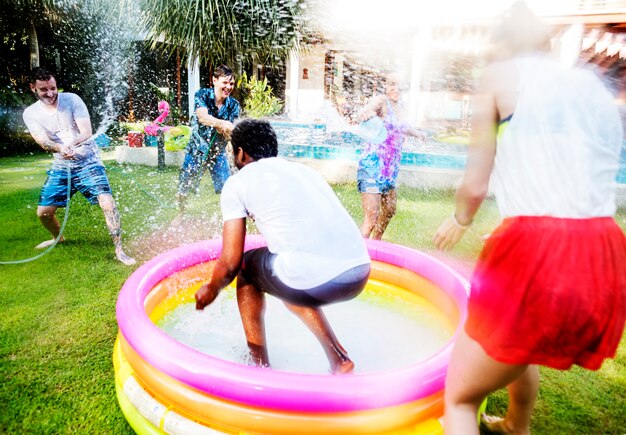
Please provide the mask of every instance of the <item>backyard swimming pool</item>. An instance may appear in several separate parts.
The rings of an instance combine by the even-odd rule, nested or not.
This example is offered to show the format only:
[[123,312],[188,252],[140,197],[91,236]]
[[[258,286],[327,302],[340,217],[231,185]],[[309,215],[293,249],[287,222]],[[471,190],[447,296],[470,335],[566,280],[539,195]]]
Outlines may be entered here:
[[[324,123],[302,123],[275,121],[271,123],[276,132],[279,144],[279,155],[291,158],[303,158],[321,160],[340,160],[358,162],[364,143],[358,136],[348,132],[328,132]],[[447,170],[463,170],[466,162],[466,145],[440,142],[430,138],[423,143],[409,140],[403,148],[401,165],[410,168],[422,167]],[[620,167],[617,177],[618,184],[626,184],[626,143],[622,150],[620,161]]]
[[[272,122],[279,142],[279,155],[292,158],[306,158],[324,160],[346,160],[356,162],[358,161],[364,145],[363,140],[350,132],[327,132],[325,124],[311,124],[284,122]],[[445,143],[430,140],[423,144],[416,141],[407,141],[402,153],[401,165],[408,166],[461,170],[465,167],[465,146],[461,145]]]

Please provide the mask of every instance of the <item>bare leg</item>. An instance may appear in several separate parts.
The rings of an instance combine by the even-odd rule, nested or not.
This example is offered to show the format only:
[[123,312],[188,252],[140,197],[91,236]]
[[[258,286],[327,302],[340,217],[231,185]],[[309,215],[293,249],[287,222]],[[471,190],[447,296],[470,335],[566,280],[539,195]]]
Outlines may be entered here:
[[192,157],[193,161],[188,163],[187,160],[191,157],[188,153],[185,158],[185,164],[179,174],[179,182],[177,196],[178,207],[180,215],[184,215],[189,197],[189,193],[192,192],[198,193],[199,186],[203,175],[207,168],[207,161],[203,163],[201,155],[196,154]]
[[530,424],[531,418],[539,388],[539,371],[537,365],[529,365],[525,371],[514,381],[508,385],[509,403],[509,407],[505,418],[494,417],[483,414],[482,420],[486,427],[493,432],[505,433],[526,434],[530,434]]
[[381,204],[381,194],[361,193],[362,209],[363,207],[364,219],[360,228],[362,236],[365,238],[369,238],[375,226],[379,219]]
[[264,293],[248,282],[239,274],[237,278],[237,302],[249,350],[252,358],[255,364],[261,366],[269,367],[269,359],[266,345],[265,326],[263,318],[265,307],[265,298]]
[[389,192],[382,194],[381,203],[381,210],[371,235],[372,239],[380,240],[390,221],[396,212],[397,197],[395,190],[390,190]]
[[[60,232],[60,224],[55,214],[58,207],[54,206],[38,206],[37,211],[37,215],[41,222],[44,227],[52,234],[52,240],[47,240],[37,245],[34,249],[43,249],[48,247],[52,245],[54,241],[58,236]],[[65,240],[62,236],[59,242],[63,242]]]
[[331,371],[336,374],[341,374],[350,372],[354,369],[354,364],[349,358],[347,352],[338,341],[327,320],[321,309],[294,305],[283,301],[287,308],[299,317],[318,340],[322,346],[326,354],[331,366]]
[[183,215],[185,212],[187,200],[188,199],[187,195],[185,195],[177,194],[177,199],[178,207],[180,215]]
[[104,214],[106,223],[111,237],[114,244],[117,259],[126,265],[131,265],[137,263],[134,259],[125,254],[122,248],[121,235],[121,223],[119,214],[113,197],[109,194],[102,194],[98,196],[99,204]]
[[479,431],[476,421],[479,406],[488,394],[508,385],[512,401],[507,417],[500,428],[506,432],[520,434],[529,434],[530,418],[533,410],[538,388],[537,367],[524,365],[511,365],[498,362],[487,355],[479,344],[469,337],[462,330],[454,346],[447,374],[445,392],[445,421],[444,428],[446,434],[478,435]]

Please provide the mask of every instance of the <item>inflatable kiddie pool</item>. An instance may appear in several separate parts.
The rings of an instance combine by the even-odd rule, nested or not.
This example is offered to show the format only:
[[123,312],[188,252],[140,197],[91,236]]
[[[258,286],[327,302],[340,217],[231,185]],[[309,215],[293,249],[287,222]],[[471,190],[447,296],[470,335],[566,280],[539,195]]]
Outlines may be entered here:
[[[144,264],[131,275],[122,288],[117,303],[118,336],[113,355],[118,400],[125,417],[136,432],[141,433],[323,434],[353,434],[378,433],[401,434],[442,433],[444,379],[454,337],[465,319],[469,285],[463,277],[441,261],[415,250],[385,242],[366,240],[373,263],[368,287],[391,289],[392,297],[422,298],[450,322],[451,336],[434,354],[414,364],[389,370],[341,375],[298,373],[262,368],[220,359],[192,348],[172,338],[152,321],[178,305],[192,301],[195,290],[206,281],[220,252],[222,240],[212,240],[184,246],[158,256]],[[264,246],[266,242],[259,236],[247,236],[246,249]]]

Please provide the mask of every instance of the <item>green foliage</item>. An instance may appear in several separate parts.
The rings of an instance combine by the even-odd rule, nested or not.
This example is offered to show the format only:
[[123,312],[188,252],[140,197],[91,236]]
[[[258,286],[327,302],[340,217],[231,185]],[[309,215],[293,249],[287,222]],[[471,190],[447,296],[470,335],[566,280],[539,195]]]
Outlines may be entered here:
[[39,64],[56,72],[58,87],[79,94],[89,108],[94,131],[98,129],[103,122],[113,118],[115,107],[124,96],[127,88],[122,83],[127,73],[127,57],[130,39],[127,32],[133,21],[121,21],[118,7],[120,3],[106,0],[15,0],[4,1],[0,10],[0,26],[3,30],[0,40],[0,69],[4,72],[0,77],[0,88],[10,90],[15,93],[28,92],[28,77],[30,70],[30,57],[34,54],[29,43],[33,36],[39,53]]
[[273,115],[277,113],[282,109],[282,105],[279,99],[273,95],[273,91],[266,78],[260,81],[254,76],[249,79],[245,71],[239,78],[237,82],[237,87],[242,97],[243,103],[243,114],[248,117],[255,118],[260,118]]
[[10,88],[0,89],[0,156],[17,155],[38,152],[42,151],[29,134],[22,118],[22,114],[25,108],[36,100],[30,91],[26,92],[19,92]]
[[150,123],[146,121],[142,121],[140,122],[125,122],[113,123],[112,125],[118,124],[117,130],[121,132],[121,135],[125,135],[131,131],[135,131],[144,132],[144,127]]
[[[274,65],[287,55],[296,46],[304,30],[304,21],[302,13],[305,4],[305,0],[217,0],[195,1],[165,0],[142,0],[141,30],[155,40],[153,46],[171,54],[179,47],[185,47],[184,60],[189,57],[196,58],[209,65],[218,65],[222,63],[233,65],[246,64],[252,62]],[[162,41],[166,44],[158,45],[157,41]]]

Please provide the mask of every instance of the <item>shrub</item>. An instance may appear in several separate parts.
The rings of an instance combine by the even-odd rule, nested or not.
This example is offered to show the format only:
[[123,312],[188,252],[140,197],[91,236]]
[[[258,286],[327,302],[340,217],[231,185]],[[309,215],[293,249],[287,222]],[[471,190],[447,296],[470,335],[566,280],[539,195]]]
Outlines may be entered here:
[[254,76],[249,79],[244,71],[236,83],[242,96],[243,102],[243,114],[248,117],[255,118],[259,118],[273,115],[279,112],[282,108],[282,104],[278,98],[273,95],[273,91],[267,82],[267,77],[260,81]]
[[30,94],[26,93],[19,93],[12,90],[0,90],[0,156],[9,156],[20,155],[43,151],[31,137],[23,121],[22,116],[24,109],[34,101],[34,97]]

